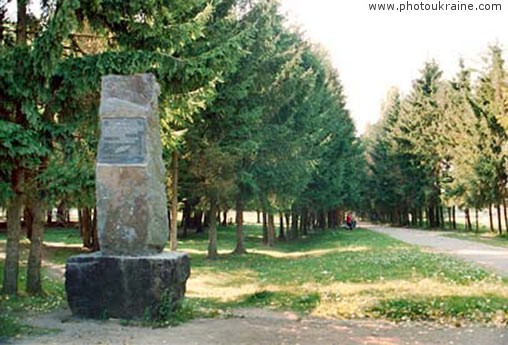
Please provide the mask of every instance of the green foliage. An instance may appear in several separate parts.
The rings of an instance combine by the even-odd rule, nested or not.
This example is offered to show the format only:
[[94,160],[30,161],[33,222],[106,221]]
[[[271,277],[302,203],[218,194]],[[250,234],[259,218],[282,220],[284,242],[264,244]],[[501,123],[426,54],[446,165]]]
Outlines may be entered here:
[[467,68],[461,60],[459,73],[450,81],[442,81],[442,73],[435,61],[426,63],[419,78],[414,81],[411,92],[405,98],[392,99],[381,121],[366,138],[370,169],[366,184],[371,187],[364,203],[380,220],[407,226],[411,220],[413,226],[423,223],[423,211],[430,227],[443,227],[442,207],[456,205],[463,209],[475,208],[482,209],[491,205],[502,205],[506,194],[506,128],[504,121],[507,113],[506,90],[506,75],[500,47],[494,46],[489,49],[486,66],[480,73],[476,83],[471,82],[473,69]]

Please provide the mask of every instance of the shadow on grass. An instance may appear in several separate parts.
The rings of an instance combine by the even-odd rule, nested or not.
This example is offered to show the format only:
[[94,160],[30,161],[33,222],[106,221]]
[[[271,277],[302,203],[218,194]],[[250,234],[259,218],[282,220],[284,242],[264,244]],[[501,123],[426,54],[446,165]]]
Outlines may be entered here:
[[[265,289],[249,294],[245,294],[233,300],[225,302],[217,298],[208,298],[186,297],[186,301],[196,311],[203,310],[208,315],[214,315],[226,313],[228,309],[243,308],[267,308],[284,311],[288,310],[299,313],[306,314],[310,313],[319,305],[320,297],[318,293],[314,292],[300,293],[296,293],[285,291],[274,291]],[[214,310],[217,312],[209,312]]]

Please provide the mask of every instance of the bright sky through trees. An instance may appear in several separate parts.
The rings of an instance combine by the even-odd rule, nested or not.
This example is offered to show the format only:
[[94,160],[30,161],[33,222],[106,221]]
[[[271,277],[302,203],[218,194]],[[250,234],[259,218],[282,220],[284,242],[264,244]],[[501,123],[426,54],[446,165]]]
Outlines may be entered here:
[[[380,105],[390,87],[397,86],[405,93],[409,90],[412,80],[418,76],[426,60],[434,58],[445,72],[445,77],[450,77],[458,71],[458,59],[463,57],[467,66],[479,69],[483,67],[482,56],[486,54],[488,46],[497,42],[502,46],[506,57],[508,49],[508,3],[501,0],[471,0],[467,1],[445,0],[440,3],[461,4],[502,4],[502,10],[461,12],[457,11],[408,11],[400,13],[395,11],[369,11],[369,4],[393,3],[397,6],[408,1],[364,0],[347,1],[327,0],[281,0],[283,11],[287,12],[291,21],[301,27],[313,41],[321,43],[330,53],[334,64],[341,76],[347,97],[347,104],[360,132],[364,131],[366,125],[376,121],[379,116]],[[420,0],[408,2],[415,4],[437,4],[439,1]]]

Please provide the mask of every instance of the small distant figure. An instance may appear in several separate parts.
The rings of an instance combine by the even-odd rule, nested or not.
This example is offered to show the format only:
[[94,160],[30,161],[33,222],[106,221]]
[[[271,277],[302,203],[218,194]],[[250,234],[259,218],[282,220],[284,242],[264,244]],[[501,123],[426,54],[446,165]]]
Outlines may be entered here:
[[356,224],[356,220],[355,220],[350,212],[349,211],[346,215],[346,228],[350,230],[353,230],[355,228]]

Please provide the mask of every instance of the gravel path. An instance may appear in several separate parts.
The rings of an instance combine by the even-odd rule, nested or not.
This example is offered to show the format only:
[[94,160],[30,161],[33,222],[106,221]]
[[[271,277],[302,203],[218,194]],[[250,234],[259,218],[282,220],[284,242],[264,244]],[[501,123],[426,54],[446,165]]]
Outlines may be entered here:
[[508,276],[508,249],[493,246],[481,243],[465,240],[451,238],[443,236],[447,232],[418,230],[405,228],[394,228],[368,224],[362,224],[361,227],[377,232],[385,234],[404,242],[421,246],[429,247],[438,252],[452,255],[471,262],[479,264],[503,276]]

